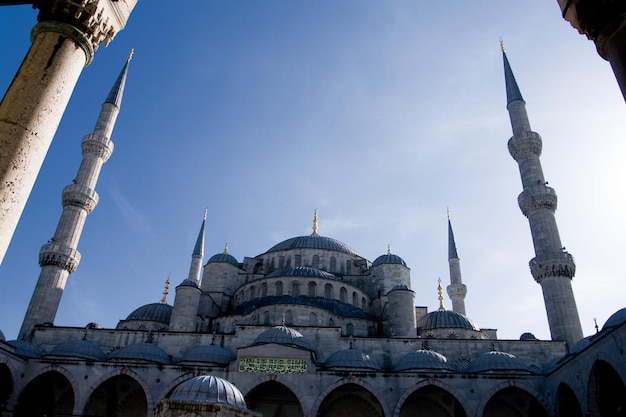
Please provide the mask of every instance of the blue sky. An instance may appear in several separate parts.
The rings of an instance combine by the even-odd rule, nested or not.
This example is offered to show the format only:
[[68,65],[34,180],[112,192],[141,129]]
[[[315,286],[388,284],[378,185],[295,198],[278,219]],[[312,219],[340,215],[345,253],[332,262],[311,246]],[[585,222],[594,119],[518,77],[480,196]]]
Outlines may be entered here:
[[[543,339],[550,338],[541,291],[528,272],[528,261],[534,256],[528,224],[515,203],[522,188],[517,166],[505,147],[511,132],[506,106],[499,37],[504,37],[509,59],[526,101],[532,127],[544,138],[543,166],[546,177],[559,196],[557,219],[563,243],[576,258],[577,268],[574,289],[585,335],[593,333],[593,317],[601,324],[624,304],[623,245],[626,171],[624,167],[625,106],[609,65],[598,56],[593,45],[563,21],[556,1],[505,2],[497,0],[435,2],[355,0],[302,2],[282,1],[199,1],[176,7],[163,0],[139,1],[126,28],[84,68],[0,270],[0,328],[9,339],[15,338],[39,273],[38,248],[52,237],[61,212],[60,192],[74,177],[81,159],[80,140],[93,129],[100,106],[132,47],[136,52],[129,71],[122,109],[112,137],[116,150],[103,168],[97,188],[101,202],[88,218],[79,246],[83,261],[69,280],[54,324],[80,327],[91,321],[110,328],[140,305],[159,301],[164,281],[171,272],[173,287],[187,277],[191,253],[205,207],[208,211],[205,261],[227,245],[237,260],[258,255],[288,237],[310,234],[314,209],[319,209],[321,235],[338,238],[372,261],[390,247],[410,266],[416,304],[437,308],[437,277],[448,283],[446,207],[450,207],[464,281],[468,287],[467,314],[481,327],[498,329],[499,338],[516,338],[528,330]],[[28,6],[0,7],[0,91],[5,92],[29,47],[29,35],[37,14]]]

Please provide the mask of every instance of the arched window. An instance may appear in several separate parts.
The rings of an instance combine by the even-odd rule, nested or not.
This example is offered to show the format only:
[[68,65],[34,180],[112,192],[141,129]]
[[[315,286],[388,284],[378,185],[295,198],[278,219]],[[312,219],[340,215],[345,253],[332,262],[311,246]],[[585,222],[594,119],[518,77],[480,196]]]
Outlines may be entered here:
[[248,290],[248,296],[247,300],[253,300],[251,299],[255,298],[255,288],[254,286],[250,286]]
[[279,269],[283,269],[285,266],[284,267],[285,261],[285,256],[279,256]]
[[308,296],[311,297],[316,297],[317,295],[316,283],[314,282],[309,282],[308,287]]
[[295,297],[299,296],[300,294],[299,287],[299,283],[296,281],[292,283],[291,290],[291,295]]
[[260,297],[267,297],[267,289],[268,291],[267,284],[265,283],[263,283],[260,288]]
[[273,256],[271,259],[269,268],[270,272],[274,271],[275,269],[275,259]]
[[362,297],[361,302],[361,309],[365,311],[366,311],[366,301],[365,297]]
[[286,258],[286,263],[285,268],[290,268],[291,266],[291,258],[290,256]]
[[319,268],[319,260],[320,260],[318,255],[313,255],[312,262],[313,269],[314,268]]
[[352,294],[352,304],[356,307],[357,307],[358,309],[359,305],[358,295],[356,291],[355,290]]
[[351,275],[352,273],[352,264],[351,260],[347,260],[346,263],[346,273],[347,275]]
[[283,294],[283,284],[281,281],[277,281],[275,285],[275,295],[278,296],[282,296]]
[[330,284],[326,284],[324,290],[325,290],[324,293],[325,298],[329,299],[333,299],[334,297],[334,293],[333,286]]
[[264,311],[263,316],[263,323],[265,326],[269,326],[270,324],[270,312],[268,311]]
[[337,260],[335,256],[331,256],[330,259],[330,264],[329,271],[332,272],[336,272],[337,266]]
[[295,255],[295,267],[300,267],[302,263],[302,256],[300,255]]
[[354,336],[354,326],[352,323],[348,323],[346,326],[346,335],[349,336]]
[[346,303],[347,303],[347,290],[345,287],[341,287],[340,292],[340,301]]

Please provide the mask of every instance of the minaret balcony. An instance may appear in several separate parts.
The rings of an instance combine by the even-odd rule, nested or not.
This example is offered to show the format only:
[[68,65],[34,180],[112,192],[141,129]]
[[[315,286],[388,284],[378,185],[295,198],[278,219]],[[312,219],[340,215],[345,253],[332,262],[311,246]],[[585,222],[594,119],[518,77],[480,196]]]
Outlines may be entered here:
[[41,267],[48,266],[57,266],[71,273],[75,271],[80,261],[81,257],[80,253],[77,250],[64,245],[53,243],[47,243],[42,246],[39,255],[39,264]]
[[530,131],[526,131],[523,136],[514,136],[509,139],[508,144],[508,148],[511,155],[515,160],[519,162],[519,158],[523,157],[529,154],[534,154],[540,157],[542,150],[542,140],[540,135],[535,132]]
[[83,185],[75,183],[76,184],[71,184],[65,187],[62,194],[62,201],[63,207],[70,206],[75,206],[86,210],[88,214],[92,212],[99,200],[99,196],[95,191]]
[[532,211],[540,209],[548,209],[553,212],[556,211],[557,205],[557,196],[555,190],[548,186],[542,184],[535,186],[526,188],[518,197],[518,204],[523,214],[527,217]]
[[565,251],[538,255],[529,262],[530,271],[535,280],[539,283],[546,277],[563,277],[572,279],[575,274],[576,267],[573,256]]
[[84,155],[89,154],[94,155],[100,158],[105,162],[109,159],[114,149],[113,143],[110,139],[105,136],[96,134],[88,134],[83,138],[82,145],[82,154]]

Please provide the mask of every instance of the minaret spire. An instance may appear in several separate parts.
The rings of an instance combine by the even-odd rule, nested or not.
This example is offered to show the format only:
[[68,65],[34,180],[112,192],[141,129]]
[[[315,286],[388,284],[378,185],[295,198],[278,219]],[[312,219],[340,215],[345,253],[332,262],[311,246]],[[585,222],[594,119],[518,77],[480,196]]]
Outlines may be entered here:
[[319,236],[318,231],[318,211],[316,208],[314,212],[313,228],[313,232],[310,236],[317,237]]
[[202,268],[202,263],[204,251],[205,229],[206,218],[207,214],[207,210],[205,209],[203,220],[201,226],[194,248],[192,255],[192,259],[189,272],[188,279],[194,282],[195,284],[200,285],[201,272]]
[[557,198],[555,190],[547,186],[540,161],[542,142],[541,136],[531,130],[525,106],[505,52],[503,48],[504,69],[507,93],[507,109],[509,113],[513,134],[508,143],[509,152],[518,164],[522,181],[523,191],[518,197],[518,204],[523,214],[528,218],[536,256],[529,263],[532,276],[541,285],[551,334],[553,340],[565,340],[571,348],[583,335],[571,284],[575,271],[575,264],[573,258],[562,245],[554,213],[557,206]]
[[99,200],[95,188],[102,166],[113,153],[113,144],[110,139],[119,112],[130,59],[128,59],[106,100],[103,104],[93,132],[84,137],[82,143],[83,159],[73,183],[65,187],[62,194],[63,211],[53,238],[41,248],[39,255],[40,275],[18,337],[24,341],[28,338],[37,324],[53,323],[68,276],[76,270],[80,261],[80,253],[76,250],[88,214],[92,212]]
[[450,212],[448,208],[448,258],[450,277],[450,284],[446,289],[452,303],[452,307],[454,312],[464,315],[466,315],[464,300],[467,293],[467,287],[462,283],[462,279],[460,265],[460,261],[458,256],[450,219]]

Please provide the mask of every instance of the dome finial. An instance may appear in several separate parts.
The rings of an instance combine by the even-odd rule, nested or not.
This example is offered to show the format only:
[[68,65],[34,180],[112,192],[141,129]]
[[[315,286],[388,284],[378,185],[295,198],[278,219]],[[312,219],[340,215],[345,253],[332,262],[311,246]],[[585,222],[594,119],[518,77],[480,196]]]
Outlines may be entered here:
[[450,219],[450,210],[448,205],[446,208],[447,212],[447,217],[449,221]]
[[163,295],[161,301],[160,299],[160,304],[167,304],[166,297],[167,297],[170,281],[170,273],[168,273],[168,276],[165,282],[164,288],[162,293]]
[[313,234],[312,232],[311,236],[318,237],[319,236],[318,231],[318,211],[316,208],[314,212],[313,227]]
[[208,211],[208,207],[207,209],[206,207],[203,215],[203,220],[206,220]]
[[440,311],[444,311],[446,310],[443,304],[444,296],[443,298],[443,293],[441,285],[441,278],[439,278],[438,281],[438,299],[440,303],[439,310]]
[[389,243],[388,245],[387,254],[389,254],[389,256],[392,252],[391,251],[391,247]]
[[128,56],[127,61],[127,62],[131,61],[134,54],[134,48],[131,48],[131,49]]
[[499,41],[500,47],[502,52],[505,52],[506,50],[502,37],[500,37]]
[[225,244],[224,252],[222,253],[227,254],[228,254],[228,243]]

